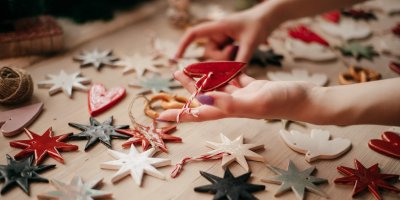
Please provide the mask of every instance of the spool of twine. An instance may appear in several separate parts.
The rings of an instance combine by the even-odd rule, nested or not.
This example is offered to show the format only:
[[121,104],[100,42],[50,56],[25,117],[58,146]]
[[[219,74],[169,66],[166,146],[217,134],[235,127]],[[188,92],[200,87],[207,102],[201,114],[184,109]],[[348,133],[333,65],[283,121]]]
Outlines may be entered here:
[[31,77],[25,70],[17,68],[11,67],[0,67],[0,104],[8,104],[12,105],[21,103],[31,98],[33,93],[33,82]]

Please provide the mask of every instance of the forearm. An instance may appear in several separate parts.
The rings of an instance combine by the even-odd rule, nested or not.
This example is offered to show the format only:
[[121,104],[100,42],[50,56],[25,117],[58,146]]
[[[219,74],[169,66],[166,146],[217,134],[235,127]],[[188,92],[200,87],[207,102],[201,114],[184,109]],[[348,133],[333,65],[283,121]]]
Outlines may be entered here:
[[303,104],[298,113],[293,116],[297,120],[320,124],[350,125],[355,124],[371,124],[394,125],[400,125],[400,92],[398,88],[400,84],[400,78],[399,78],[363,83],[343,86],[321,87],[316,87],[310,90],[306,103]]

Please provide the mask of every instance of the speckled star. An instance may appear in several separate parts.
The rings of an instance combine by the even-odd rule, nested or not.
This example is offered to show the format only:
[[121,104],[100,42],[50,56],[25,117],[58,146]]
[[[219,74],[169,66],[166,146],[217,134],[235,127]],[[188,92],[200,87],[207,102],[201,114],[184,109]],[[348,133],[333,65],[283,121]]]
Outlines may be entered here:
[[142,88],[135,93],[139,94],[143,94],[151,92],[155,94],[159,93],[162,91],[167,92],[171,92],[172,87],[173,88],[182,87],[181,85],[175,82],[173,78],[164,78],[160,76],[156,75],[155,75],[150,78],[141,79],[133,81],[134,82],[129,83],[129,86],[135,87],[139,87]]
[[114,57],[111,50],[101,50],[95,49],[91,51],[84,51],[78,55],[74,56],[74,60],[79,61],[81,62],[80,66],[86,66],[93,65],[99,71],[101,67],[105,65],[112,66],[115,61],[119,59],[115,57]]
[[14,185],[18,185],[26,194],[30,195],[29,184],[31,182],[39,182],[48,183],[48,179],[42,178],[44,177],[39,176],[39,173],[55,167],[55,165],[43,165],[33,166],[33,155],[21,161],[16,161],[10,156],[6,154],[7,160],[7,165],[0,165],[0,180],[5,182],[1,190],[1,194],[4,194],[11,189]]
[[211,193],[215,194],[214,200],[226,199],[233,200],[240,200],[238,199],[247,200],[253,200],[257,198],[253,195],[251,193],[259,191],[266,190],[264,185],[251,184],[246,182],[250,179],[251,172],[246,173],[237,177],[233,176],[229,169],[227,169],[224,174],[223,178],[201,171],[200,170],[200,174],[205,178],[213,184],[193,188],[197,192]]
[[158,73],[161,71],[156,67],[157,63],[152,56],[143,55],[139,54],[134,54],[133,56],[129,57],[127,56],[123,58],[118,62],[115,64],[117,65],[126,67],[123,70],[123,74],[127,74],[132,72],[135,71],[138,78],[142,78],[146,71],[146,70],[151,72]]
[[101,168],[104,169],[118,170],[116,174],[110,179],[114,183],[129,175],[130,174],[136,184],[140,186],[142,184],[142,180],[144,173],[145,173],[160,179],[165,179],[165,175],[160,172],[156,168],[165,166],[170,165],[171,161],[169,159],[161,158],[156,158],[150,157],[155,153],[155,149],[152,148],[144,152],[140,153],[137,151],[134,145],[131,146],[129,153],[125,154],[117,151],[111,150],[108,151],[116,160],[105,162],[101,164]]
[[53,136],[52,128],[50,127],[43,135],[39,135],[29,130],[25,129],[25,133],[29,138],[29,140],[18,140],[10,142],[10,146],[24,149],[14,156],[17,159],[25,158],[33,154],[35,158],[35,164],[40,164],[44,159],[46,155],[50,155],[51,157],[59,162],[64,163],[64,160],[58,151],[74,151],[78,150],[78,146],[70,144],[64,143],[66,142],[62,142],[69,137],[72,133],[65,134],[57,136]]
[[251,60],[252,63],[262,65],[260,66],[264,66],[264,67],[269,65],[278,66],[278,67],[282,66],[282,63],[281,63],[284,58],[284,56],[279,54],[276,54],[272,49],[266,50],[268,51],[263,51],[259,49],[256,49]]
[[112,138],[127,139],[129,138],[129,136],[117,132],[118,129],[125,129],[129,128],[129,125],[124,125],[114,126],[112,125],[113,121],[113,117],[112,116],[102,123],[98,122],[97,120],[90,116],[90,125],[86,125],[74,123],[67,123],[72,127],[77,128],[83,132],[69,136],[70,139],[83,140],[87,139],[88,141],[85,147],[85,152],[94,145],[100,141],[102,143],[109,148],[112,148],[111,140]]
[[238,136],[235,140],[231,140],[221,133],[220,136],[222,143],[207,142],[207,146],[213,149],[206,154],[210,155],[214,155],[219,153],[223,153],[222,162],[222,167],[225,168],[231,163],[235,161],[247,171],[249,171],[249,167],[246,159],[255,161],[264,162],[264,158],[260,155],[253,152],[253,150],[262,149],[265,147],[261,144],[243,144],[243,136]]
[[112,193],[110,192],[93,189],[102,183],[102,179],[97,179],[88,183],[84,183],[81,177],[76,176],[71,180],[70,185],[57,180],[51,180],[51,183],[57,190],[38,195],[38,199],[45,199],[68,200],[88,200],[99,199],[112,198]]
[[38,83],[38,87],[41,88],[50,88],[49,90],[49,94],[52,95],[62,91],[63,92],[67,95],[67,96],[72,97],[72,93],[73,89],[85,91],[89,90],[88,89],[88,87],[84,86],[84,84],[88,84],[91,82],[90,78],[82,77],[80,74],[80,72],[76,72],[71,74],[68,74],[63,70],[62,69],[58,75],[48,74],[47,76],[48,80],[41,81]]
[[354,184],[353,194],[352,197],[354,197],[361,192],[367,189],[370,191],[377,200],[381,200],[382,198],[380,194],[379,189],[383,189],[397,193],[400,193],[400,189],[397,188],[388,182],[393,182],[398,181],[400,175],[394,174],[386,174],[380,173],[380,170],[378,164],[373,165],[369,168],[365,168],[358,160],[355,160],[355,169],[343,166],[338,166],[337,170],[346,176],[344,177],[338,178],[334,180],[335,183],[340,184]]
[[339,49],[342,53],[342,54],[346,56],[350,56],[354,57],[358,60],[360,60],[363,58],[370,60],[372,60],[374,56],[377,56],[378,54],[374,49],[372,46],[366,46],[356,42],[353,42],[345,44],[343,46],[339,47]]
[[271,170],[278,175],[261,180],[268,183],[280,184],[281,186],[276,193],[275,196],[277,196],[291,189],[295,194],[298,199],[304,199],[305,191],[307,189],[314,193],[323,197],[328,198],[328,195],[322,190],[315,185],[329,182],[325,179],[319,178],[311,175],[316,168],[312,167],[306,169],[302,171],[299,170],[291,160],[289,162],[288,170],[285,170],[271,166],[267,167]]

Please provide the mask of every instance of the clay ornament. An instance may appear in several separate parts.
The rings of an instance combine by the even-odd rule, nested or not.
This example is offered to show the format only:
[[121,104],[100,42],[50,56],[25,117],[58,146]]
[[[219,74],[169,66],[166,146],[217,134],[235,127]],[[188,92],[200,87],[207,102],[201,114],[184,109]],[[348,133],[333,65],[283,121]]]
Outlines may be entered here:
[[394,56],[399,57],[400,57],[400,37],[392,34],[387,34],[382,36],[381,35],[378,39],[377,37],[377,42],[376,47],[378,50],[379,51],[383,53],[387,53]]
[[337,56],[334,51],[330,48],[316,43],[306,43],[300,40],[286,39],[284,44],[286,49],[287,49],[294,59],[303,59],[307,60],[320,62],[321,61],[329,61],[334,60],[338,57]]
[[152,93],[156,94],[162,92],[160,91],[167,92],[171,92],[171,89],[175,88],[182,87],[179,83],[175,82],[173,78],[167,77],[162,77],[158,75],[154,75],[153,77],[136,80],[130,83],[129,82],[129,86],[140,88],[142,88],[140,90],[136,91],[136,94],[146,94],[151,92]]
[[112,150],[108,150],[111,156],[112,156],[117,160],[108,161],[101,164],[100,166],[102,169],[119,170],[113,176],[110,180],[114,183],[124,178],[130,174],[134,181],[137,185],[141,186],[143,177],[145,173],[154,177],[165,180],[165,176],[159,171],[156,168],[170,165],[171,160],[163,158],[154,158],[151,156],[155,153],[155,149],[152,148],[144,152],[140,153],[137,151],[134,145],[132,145],[128,154]]
[[383,12],[389,15],[397,13],[400,13],[400,5],[398,1],[399,0],[376,0],[372,1],[368,1],[360,5],[362,8],[379,11]]
[[376,200],[382,200],[379,189],[385,190],[397,193],[400,193],[400,189],[397,188],[390,183],[398,181],[400,175],[394,174],[386,174],[380,173],[380,170],[378,164],[379,163],[375,164],[368,168],[364,167],[358,160],[355,160],[355,169],[343,166],[336,167],[338,168],[336,169],[346,177],[336,178],[333,183],[339,184],[354,185],[352,197],[356,197],[358,194],[367,189],[372,193]]
[[364,58],[368,60],[372,61],[374,57],[379,55],[374,49],[372,46],[368,46],[355,42],[349,42],[351,43],[347,43],[338,48],[344,56],[349,56],[353,57],[358,61],[359,61]]
[[383,139],[373,139],[369,141],[368,146],[373,150],[379,153],[389,156],[399,159],[400,159],[400,133],[398,133],[390,131],[386,131],[382,133],[381,138]]
[[43,108],[43,103],[37,103],[35,104],[34,104],[18,108],[11,110],[0,112],[0,122],[1,132],[2,132],[4,136],[13,136],[19,133],[25,128],[29,126],[38,117],[41,112]]
[[116,65],[125,67],[123,70],[123,74],[127,74],[132,72],[135,71],[137,79],[138,78],[139,79],[143,77],[146,71],[149,71],[155,73],[159,73],[160,71],[156,66],[157,64],[152,56],[143,55],[139,54],[135,54],[131,57],[127,56],[123,57],[121,60],[116,63]]
[[323,38],[313,31],[308,27],[304,25],[299,25],[289,29],[288,32],[289,36],[293,39],[296,39],[302,41],[307,44],[314,43],[327,47],[329,46],[329,43]]
[[372,20],[377,20],[377,19],[376,15],[372,12],[367,11],[365,10],[359,9],[355,9],[351,8],[353,9],[346,9],[341,12],[344,16],[349,17],[356,20],[363,20],[367,21]]
[[279,54],[277,54],[271,49],[270,49],[266,51],[260,50],[258,47],[254,52],[251,61],[251,63],[260,65],[264,67],[269,66],[267,65],[278,66],[278,67],[282,66],[282,63],[281,63],[284,58],[284,56]]
[[[146,100],[144,111],[146,115],[147,116],[153,119],[157,119],[159,115],[157,111],[155,110],[156,108],[155,104],[160,101],[160,106],[163,110],[174,109],[179,109],[183,107],[188,101],[189,100],[185,97],[176,95],[172,95],[165,93],[159,93],[150,97],[150,98],[147,102]],[[201,105],[196,101],[192,101],[194,102],[190,105],[192,109]]]
[[310,75],[308,71],[301,69],[294,69],[290,72],[292,73],[278,71],[274,72],[268,72],[267,75],[268,79],[272,81],[303,81],[315,84],[319,86],[323,86],[327,84],[328,80],[327,76],[325,74],[317,73]]
[[103,84],[93,84],[90,89],[88,95],[88,100],[89,112],[91,116],[96,116],[101,113],[107,110],[119,102],[125,97],[126,93],[126,92],[125,88],[120,87],[116,87],[112,88],[107,91]]
[[0,68],[0,104],[5,104],[14,105],[19,104],[28,100],[32,97],[34,86],[32,79],[29,73],[22,69],[11,67],[7,67],[5,66]]
[[64,142],[68,137],[72,135],[72,133],[65,134],[56,136],[53,136],[52,128],[51,127],[45,131],[41,136],[29,130],[25,129],[25,133],[29,138],[29,140],[21,140],[11,141],[9,145],[12,147],[24,149],[14,156],[17,159],[25,158],[31,156],[33,153],[35,160],[35,164],[37,165],[43,162],[46,155],[48,155],[59,162],[64,164],[64,160],[58,151],[74,151],[78,150],[78,146],[70,144]]
[[326,13],[325,13],[321,15],[321,19],[322,18],[327,21],[332,23],[337,24],[341,21],[341,12],[339,11],[331,11]]
[[289,132],[285,130],[280,130],[280,134],[282,138],[289,147],[295,151],[300,153],[305,154],[305,161],[310,162],[320,159],[333,159],[338,157],[342,155],[348,151],[351,147],[351,141],[347,139],[337,138],[330,140],[330,135],[329,131],[322,130],[318,129],[312,129],[310,136],[304,134],[300,132],[293,130]]
[[326,33],[335,37],[337,37],[345,41],[347,41],[355,39],[362,39],[366,38],[372,34],[372,33],[371,29],[367,25],[355,22],[355,21],[348,19],[341,19],[339,23],[335,24],[328,22],[322,21],[318,23],[318,24],[322,31]]
[[114,57],[111,50],[101,50],[95,49],[91,51],[84,51],[74,57],[73,59],[81,62],[80,66],[82,67],[91,65],[93,66],[99,71],[102,66],[113,66],[114,62],[118,60],[118,58]]
[[48,80],[41,81],[38,83],[38,87],[41,88],[49,88],[49,94],[52,95],[62,91],[63,92],[68,96],[71,98],[73,89],[75,89],[83,91],[87,91],[88,87],[84,86],[84,84],[88,84],[92,81],[88,78],[82,77],[80,74],[80,72],[76,72],[71,74],[67,74],[64,70],[61,70],[58,75],[48,74],[47,76]]

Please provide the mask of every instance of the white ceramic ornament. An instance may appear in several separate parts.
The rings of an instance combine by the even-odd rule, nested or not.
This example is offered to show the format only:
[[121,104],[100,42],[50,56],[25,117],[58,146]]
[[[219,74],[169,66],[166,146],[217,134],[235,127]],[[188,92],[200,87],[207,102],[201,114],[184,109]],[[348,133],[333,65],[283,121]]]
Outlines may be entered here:
[[322,86],[326,85],[328,81],[328,77],[324,74],[320,73],[315,73],[311,75],[310,76],[309,72],[303,69],[294,69],[290,72],[292,73],[279,71],[273,72],[268,72],[267,75],[268,79],[272,81],[303,81],[312,83],[317,85]]
[[386,53],[388,53],[394,56],[400,57],[400,37],[396,36],[392,34],[387,34],[378,38],[377,39],[377,46],[376,48],[380,51]]
[[336,59],[336,55],[334,51],[328,47],[315,43],[306,43],[302,41],[298,40],[290,39],[286,39],[285,42],[285,46],[286,48],[295,59],[304,59],[314,61],[327,61]]
[[41,81],[38,83],[38,87],[41,88],[49,88],[49,94],[52,95],[62,91],[68,96],[71,97],[73,89],[85,91],[89,90],[87,89],[89,88],[83,85],[84,84],[88,84],[92,81],[88,78],[80,76],[80,72],[76,72],[71,74],[67,74],[64,70],[61,70],[58,75],[49,74],[45,76],[49,79],[47,80]]
[[135,71],[138,78],[142,78],[146,71],[150,71],[155,73],[159,73],[160,70],[155,66],[159,64],[151,56],[138,54],[134,54],[133,56],[124,56],[121,60],[116,63],[115,64],[119,66],[123,66],[124,67],[123,72],[123,74],[127,74],[132,72]]
[[289,147],[295,151],[300,153],[305,154],[305,159],[308,163],[318,159],[332,159],[336,158],[340,156],[349,150],[351,146],[350,140],[341,138],[336,138],[330,141],[330,135],[329,131],[317,129],[312,129],[310,136],[302,133],[298,131],[293,130],[289,132],[285,130],[280,130],[280,134],[282,138]]
[[365,9],[369,9],[374,10],[381,11],[387,14],[397,13],[400,12],[400,1],[398,0],[371,0],[373,1],[368,1],[360,6]]
[[129,175],[133,178],[134,182],[138,185],[141,186],[143,175],[145,173],[160,179],[165,179],[165,175],[160,172],[155,168],[166,166],[171,164],[171,160],[163,158],[156,158],[150,157],[157,151],[153,148],[149,149],[145,152],[139,153],[134,145],[131,145],[130,152],[126,154],[113,150],[109,149],[108,151],[116,160],[105,162],[99,166],[103,169],[118,170],[116,174],[110,179],[114,183]]
[[333,36],[338,37],[346,41],[354,39],[363,39],[371,35],[372,31],[371,30],[367,25],[359,23],[351,19],[344,19],[342,18],[338,24],[326,21],[322,21],[318,23],[322,31],[328,34]]

